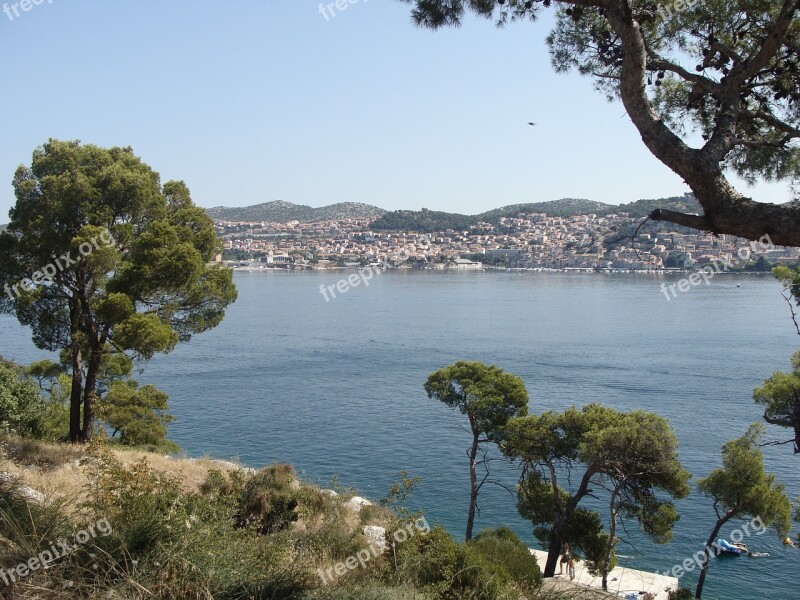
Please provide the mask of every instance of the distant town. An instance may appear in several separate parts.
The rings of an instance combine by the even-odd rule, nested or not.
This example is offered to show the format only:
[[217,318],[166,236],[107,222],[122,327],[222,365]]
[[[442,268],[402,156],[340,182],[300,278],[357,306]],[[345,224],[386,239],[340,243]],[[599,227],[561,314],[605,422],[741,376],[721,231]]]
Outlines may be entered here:
[[448,228],[434,232],[384,231],[370,227],[378,217],[347,218],[302,222],[295,220],[282,223],[215,220],[215,229],[224,241],[224,251],[216,258],[238,269],[311,269],[356,268],[378,263],[391,264],[401,268],[476,270],[495,267],[542,270],[589,270],[636,271],[687,270],[718,262],[735,265],[737,270],[768,270],[773,264],[795,264],[800,258],[799,248],[768,247],[725,235],[700,234],[691,230],[675,230],[675,226],[651,223],[635,232],[642,219],[623,212],[599,215],[549,216],[545,213],[524,213],[501,218],[495,223],[479,222],[462,229]]

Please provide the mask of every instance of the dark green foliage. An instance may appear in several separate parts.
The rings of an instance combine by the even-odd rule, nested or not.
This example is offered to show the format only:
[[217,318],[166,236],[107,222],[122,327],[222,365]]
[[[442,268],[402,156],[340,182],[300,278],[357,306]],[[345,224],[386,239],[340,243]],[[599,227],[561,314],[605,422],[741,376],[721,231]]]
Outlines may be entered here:
[[[677,452],[677,438],[665,418],[643,411],[621,412],[591,403],[580,410],[572,408],[560,413],[549,411],[541,415],[513,419],[508,422],[503,452],[522,463],[524,469],[518,490],[520,513],[533,522],[535,535],[549,546],[545,576],[552,576],[563,540],[584,551],[591,569],[606,575],[612,567],[617,537],[616,526],[619,519],[628,518],[637,521],[643,531],[659,544],[670,540],[672,527],[678,518],[675,508],[663,495],[678,499],[688,495],[690,474],[682,468]],[[608,532],[603,531],[600,514],[583,510],[578,504],[590,493],[598,494],[603,489],[608,496]]]
[[473,547],[498,569],[505,568],[508,572],[511,580],[517,589],[527,595],[533,594],[539,587],[542,581],[541,573],[536,559],[531,553],[528,547],[509,528],[501,527],[496,529],[485,530],[479,533],[469,544]]
[[754,390],[753,396],[756,403],[765,407],[764,420],[768,423],[793,430],[793,441],[795,455],[800,453],[800,352],[796,352],[792,357],[791,363],[793,368],[792,373],[777,372],[764,382],[764,385]]
[[168,414],[168,396],[151,385],[139,387],[136,381],[126,380],[124,381],[114,381],[105,395],[100,406],[100,418],[112,428],[112,437],[119,433],[121,443],[125,445],[149,445],[157,447],[166,445],[167,425],[174,418]]
[[765,524],[773,527],[782,539],[791,529],[791,503],[785,493],[785,487],[777,482],[774,474],[767,473],[764,468],[764,460],[758,441],[764,432],[764,425],[757,423],[752,425],[744,435],[724,443],[722,450],[722,466],[697,482],[697,489],[712,500],[716,521],[705,545],[705,555],[695,594],[695,598],[701,598],[704,583],[709,567],[709,550],[723,525],[733,518],[757,517]]
[[[489,366],[477,361],[459,361],[430,374],[424,386],[429,398],[436,399],[453,409],[457,409],[467,418],[472,439],[468,452],[470,481],[470,496],[465,539],[470,541],[476,512],[477,498],[481,488],[489,477],[489,461],[486,446],[489,442],[501,444],[505,438],[505,430],[509,419],[527,414],[528,394],[521,379],[493,365]],[[479,481],[477,470],[479,463],[483,468],[484,473]],[[483,455],[479,458],[479,453],[483,448]]]
[[7,432],[12,431],[24,436],[41,437],[43,433],[43,421],[47,409],[34,382],[26,377],[24,369],[15,364],[0,358],[0,432]]
[[238,526],[254,526],[260,532],[264,534],[275,532],[285,528],[298,518],[296,510],[298,506],[297,492],[300,486],[293,468],[289,465],[269,465],[258,472],[248,481],[242,493],[238,514]]
[[173,349],[179,343],[220,324],[228,305],[237,299],[230,270],[209,263],[219,249],[212,222],[203,210],[193,205],[185,183],[174,181],[161,184],[159,175],[135,156],[130,148],[105,148],[52,140],[34,151],[30,167],[20,166],[13,179],[16,199],[8,229],[0,234],[0,286],[11,291],[0,295],[0,311],[14,314],[21,323],[32,328],[34,343],[43,350],[68,352],[66,363],[73,381],[70,392],[70,441],[88,441],[94,431],[96,397],[102,393],[103,366],[109,354],[124,353],[144,360]]
[[377,230],[428,232],[443,231],[447,229],[462,231],[467,230],[478,221],[477,217],[430,210],[424,208],[420,211],[400,210],[386,213],[371,223],[371,228]]

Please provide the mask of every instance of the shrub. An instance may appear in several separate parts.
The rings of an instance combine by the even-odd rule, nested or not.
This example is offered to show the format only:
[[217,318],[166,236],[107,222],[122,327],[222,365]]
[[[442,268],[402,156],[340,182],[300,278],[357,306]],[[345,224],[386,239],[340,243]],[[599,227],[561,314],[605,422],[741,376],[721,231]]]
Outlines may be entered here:
[[486,530],[477,535],[469,544],[497,569],[506,569],[512,581],[524,592],[531,593],[538,589],[543,581],[537,561],[528,548],[517,536],[513,531],[505,527],[491,530]]
[[13,432],[23,436],[40,437],[43,433],[43,425],[42,421],[46,412],[46,406],[39,394],[36,384],[24,376],[24,370],[13,363],[0,358],[0,431]]
[[297,520],[298,516],[296,510],[298,506],[297,492],[300,486],[293,467],[289,465],[269,465],[256,473],[247,483],[242,494],[239,508],[238,525],[242,527],[254,525],[263,534],[271,533],[285,528],[291,523]]
[[[458,544],[441,526],[436,526],[426,535],[416,535],[397,547],[397,571],[395,575],[397,581],[412,583],[434,597],[444,600],[466,599],[483,600],[503,600],[519,597],[519,592],[515,590],[514,579],[498,557],[487,558],[480,544]],[[487,545],[505,542],[499,536],[482,543]]]

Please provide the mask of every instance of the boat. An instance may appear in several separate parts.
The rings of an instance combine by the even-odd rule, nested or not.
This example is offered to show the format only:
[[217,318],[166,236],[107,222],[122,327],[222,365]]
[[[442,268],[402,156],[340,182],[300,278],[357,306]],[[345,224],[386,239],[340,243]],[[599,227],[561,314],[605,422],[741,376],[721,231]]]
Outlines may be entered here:
[[724,539],[719,538],[715,545],[719,554],[735,556],[745,555],[749,554],[747,546],[740,543],[731,543]]

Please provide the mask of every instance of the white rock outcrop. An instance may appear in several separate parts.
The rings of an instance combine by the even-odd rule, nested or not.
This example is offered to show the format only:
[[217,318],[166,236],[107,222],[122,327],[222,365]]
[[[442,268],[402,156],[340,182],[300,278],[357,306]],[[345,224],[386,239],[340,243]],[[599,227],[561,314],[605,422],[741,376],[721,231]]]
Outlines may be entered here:
[[381,546],[386,543],[386,530],[384,527],[376,526],[365,526],[363,529],[363,533],[369,542],[370,546],[376,545]]
[[351,499],[344,503],[344,507],[356,513],[360,512],[364,506],[371,506],[373,503],[363,497],[355,496],[351,498]]

